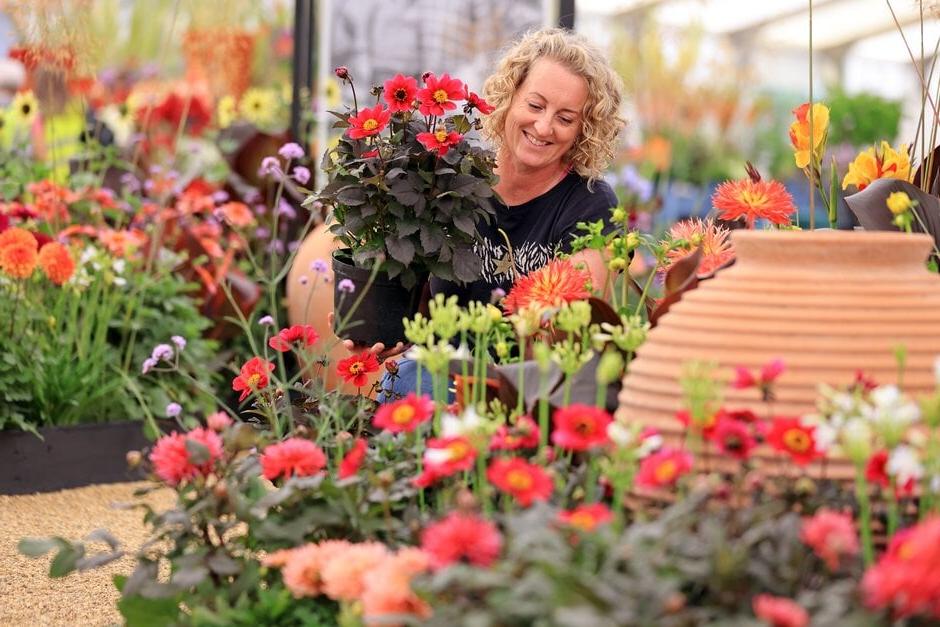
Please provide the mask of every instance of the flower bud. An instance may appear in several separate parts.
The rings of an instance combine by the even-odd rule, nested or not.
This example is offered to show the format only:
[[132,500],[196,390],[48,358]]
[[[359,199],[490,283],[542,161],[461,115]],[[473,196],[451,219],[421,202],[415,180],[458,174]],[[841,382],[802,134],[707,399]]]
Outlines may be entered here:
[[389,374],[393,375],[397,374],[399,370],[399,366],[397,360],[386,360],[384,365],[386,369]]
[[216,498],[220,500],[226,500],[228,497],[228,488],[226,483],[221,481],[213,487],[213,493]]
[[349,75],[348,68],[345,66],[339,66],[334,69],[335,75],[342,80],[349,80]]
[[622,207],[618,207],[613,210],[612,214],[612,218],[613,222],[624,222],[628,216],[625,211]]
[[140,451],[133,450],[126,453],[126,461],[129,468],[132,469],[137,468],[140,464],[143,457]]
[[620,257],[612,258],[608,263],[609,270],[617,272],[626,269],[626,260]]
[[622,356],[618,351],[611,350],[605,352],[599,360],[596,372],[596,379],[599,385],[608,385],[616,381],[622,374],[624,363]]
[[432,72],[428,71],[422,74],[422,82],[427,83],[428,78],[432,75]]
[[352,434],[347,431],[341,431],[335,436],[336,442],[341,444],[349,441],[353,439]]

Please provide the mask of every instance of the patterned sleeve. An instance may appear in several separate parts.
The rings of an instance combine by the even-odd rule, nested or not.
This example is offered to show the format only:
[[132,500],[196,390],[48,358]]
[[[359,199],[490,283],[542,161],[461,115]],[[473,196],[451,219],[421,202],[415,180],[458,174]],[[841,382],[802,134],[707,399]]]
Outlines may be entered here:
[[574,237],[585,234],[576,226],[580,222],[595,222],[603,219],[605,223],[604,234],[608,233],[615,228],[611,221],[611,209],[617,206],[618,202],[616,195],[608,184],[601,180],[594,182],[593,192],[589,192],[586,188],[580,193],[573,195],[568,205],[564,208],[553,237],[559,251],[565,253],[571,253],[571,244]]

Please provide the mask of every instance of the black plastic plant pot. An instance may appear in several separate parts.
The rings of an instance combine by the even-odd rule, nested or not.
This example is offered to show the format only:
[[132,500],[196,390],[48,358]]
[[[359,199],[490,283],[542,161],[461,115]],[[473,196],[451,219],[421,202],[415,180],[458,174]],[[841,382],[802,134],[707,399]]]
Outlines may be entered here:
[[332,264],[334,275],[334,331],[340,338],[352,340],[356,344],[371,346],[379,341],[389,348],[400,341],[405,341],[403,319],[412,317],[418,312],[424,281],[419,279],[414,287],[406,289],[397,277],[390,279],[383,271],[378,272],[370,284],[371,270],[354,266],[349,250],[338,250],[333,253]]

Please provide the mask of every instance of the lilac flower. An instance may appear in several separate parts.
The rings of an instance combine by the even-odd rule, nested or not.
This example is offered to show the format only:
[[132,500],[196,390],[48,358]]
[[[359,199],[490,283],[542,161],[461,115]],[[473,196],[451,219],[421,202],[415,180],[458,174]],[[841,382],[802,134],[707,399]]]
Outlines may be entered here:
[[297,166],[293,168],[292,173],[294,178],[299,184],[304,185],[308,183],[311,177],[311,173],[309,169],[303,166]]
[[274,326],[274,318],[270,315],[265,315],[259,319],[258,324],[262,326]]
[[141,372],[143,374],[147,374],[151,369],[157,365],[158,362],[159,361],[151,357],[146,359],[145,359],[142,365]]
[[255,229],[254,235],[259,239],[264,239],[268,238],[271,234],[270,230],[265,227],[259,227]]
[[265,177],[266,176],[280,176],[282,173],[278,159],[272,156],[268,156],[263,159],[258,171],[259,176]]
[[279,202],[278,207],[278,215],[285,218],[289,220],[295,219],[297,215],[295,210],[286,200],[282,198]]
[[491,291],[490,302],[494,304],[506,296],[506,292],[501,288],[497,287]]
[[170,418],[174,418],[180,415],[182,408],[178,403],[172,402],[166,406],[166,415]]
[[355,289],[355,284],[349,279],[342,279],[337,286],[339,291],[345,293],[354,293]]
[[310,269],[314,272],[321,274],[327,272],[328,268],[327,263],[322,259],[315,259],[310,265]]
[[301,275],[298,280],[300,284],[304,286],[308,284],[309,280],[309,278],[305,275]]
[[217,203],[223,203],[229,200],[230,196],[226,191],[222,190],[218,190],[212,194],[213,201]]
[[173,359],[174,355],[174,348],[168,344],[159,344],[152,350],[151,358],[155,361],[161,361],[159,360],[169,361]]
[[186,339],[181,336],[177,335],[171,336],[171,340],[178,348],[181,352],[186,347],[187,343]]
[[291,240],[287,245],[287,250],[292,253],[296,251],[299,247],[300,245],[300,241],[296,240]]
[[640,203],[644,203],[650,201],[653,195],[653,183],[649,180],[643,177],[633,165],[627,165],[621,172],[621,179],[626,188],[636,196]]
[[272,239],[266,248],[268,252],[276,254],[283,254],[285,246],[283,241],[279,239]]
[[259,216],[264,216],[267,212],[267,206],[263,204],[255,204],[253,207],[253,211]]
[[261,200],[261,196],[257,189],[251,188],[243,194],[243,199],[246,204],[253,204],[258,202]]
[[281,146],[278,151],[278,154],[285,159],[299,159],[303,157],[305,153],[302,147],[298,144],[294,142],[288,142]]

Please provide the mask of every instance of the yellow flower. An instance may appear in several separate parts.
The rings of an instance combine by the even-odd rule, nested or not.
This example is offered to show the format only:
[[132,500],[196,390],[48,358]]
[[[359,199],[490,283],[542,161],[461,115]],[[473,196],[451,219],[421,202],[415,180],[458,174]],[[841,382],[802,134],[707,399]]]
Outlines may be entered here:
[[326,105],[328,109],[335,109],[340,105],[341,101],[340,85],[339,82],[331,78],[327,78],[324,82],[324,93]]
[[36,118],[39,112],[39,103],[35,96],[31,90],[27,90],[16,94],[9,108],[10,121],[18,125],[27,127],[31,125]]
[[257,126],[266,126],[274,121],[276,110],[276,95],[271,89],[254,88],[250,88],[243,94],[239,107],[239,111],[244,118]]
[[814,103],[812,108],[813,140],[811,149],[810,144],[810,126],[809,103],[804,103],[792,111],[797,118],[791,125],[789,133],[792,146],[795,150],[794,154],[796,165],[801,168],[807,168],[810,164],[811,150],[814,157],[814,163],[820,163],[828,130],[830,110],[826,105],[819,103]]
[[855,185],[860,192],[873,181],[882,178],[892,178],[909,182],[911,175],[911,167],[907,144],[901,145],[895,151],[886,141],[882,141],[880,148],[872,147],[859,154],[850,165],[847,173],[842,182],[842,188],[847,189],[849,185]]
[[234,97],[230,95],[224,95],[219,101],[217,107],[217,120],[219,128],[227,128],[237,119],[238,113],[236,101]]
[[901,191],[891,193],[887,199],[887,205],[892,214],[897,215],[903,214],[913,207],[913,202],[906,192]]

